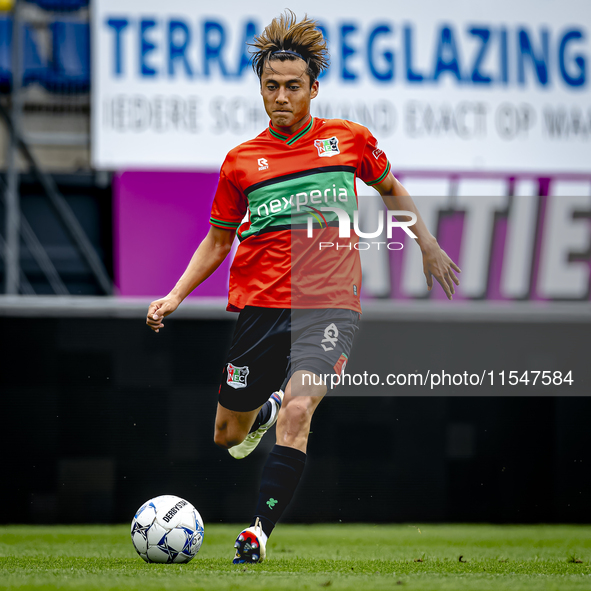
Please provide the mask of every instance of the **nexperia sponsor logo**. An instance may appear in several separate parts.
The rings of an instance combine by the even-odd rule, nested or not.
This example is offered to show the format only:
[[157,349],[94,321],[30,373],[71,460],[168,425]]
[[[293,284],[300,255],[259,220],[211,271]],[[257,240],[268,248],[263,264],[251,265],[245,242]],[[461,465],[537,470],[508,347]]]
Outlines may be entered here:
[[299,213],[307,204],[318,205],[341,202],[342,203],[348,203],[348,190],[344,187],[339,187],[335,184],[322,189],[313,189],[308,192],[303,191],[293,194],[288,197],[275,198],[266,203],[260,204],[257,209],[258,216],[263,217],[292,210],[293,207]]
[[184,500],[181,500],[170,509],[163,518],[163,520],[167,523],[169,522],[178,511],[187,505],[188,505],[188,502]]

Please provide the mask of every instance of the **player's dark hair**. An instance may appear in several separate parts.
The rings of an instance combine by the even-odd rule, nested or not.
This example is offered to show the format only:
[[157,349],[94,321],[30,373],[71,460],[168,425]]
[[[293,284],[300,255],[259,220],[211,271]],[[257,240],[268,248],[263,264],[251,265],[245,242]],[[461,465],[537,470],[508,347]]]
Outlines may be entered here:
[[265,29],[261,35],[255,36],[254,41],[251,45],[255,50],[252,55],[252,66],[260,81],[266,63],[272,70],[271,61],[294,61],[302,58],[307,64],[306,72],[310,77],[311,86],[320,74],[329,67],[329,56],[326,42],[317,22],[309,18],[305,15],[303,20],[297,22],[296,16],[289,8],[279,17],[274,19]]

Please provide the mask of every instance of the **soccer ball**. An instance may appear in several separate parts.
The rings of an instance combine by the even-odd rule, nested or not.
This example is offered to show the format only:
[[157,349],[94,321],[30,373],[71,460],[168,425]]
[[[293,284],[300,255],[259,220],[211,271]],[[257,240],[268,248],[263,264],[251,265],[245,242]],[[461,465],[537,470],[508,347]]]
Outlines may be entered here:
[[204,535],[204,527],[200,514],[189,502],[176,496],[170,495],[164,495],[149,500],[140,507],[134,517],[131,524],[131,536],[133,544],[138,554],[148,563],[187,563],[197,554],[202,544]]

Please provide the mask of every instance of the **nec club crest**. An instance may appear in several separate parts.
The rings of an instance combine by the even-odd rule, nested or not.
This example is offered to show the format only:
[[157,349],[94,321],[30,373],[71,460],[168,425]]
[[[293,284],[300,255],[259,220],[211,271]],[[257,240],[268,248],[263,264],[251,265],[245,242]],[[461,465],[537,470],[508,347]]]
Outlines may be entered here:
[[241,367],[235,366],[231,363],[228,363],[227,368],[227,384],[231,387],[235,389],[244,388],[247,386],[247,377],[249,373],[249,367],[245,366]]
[[333,138],[325,139],[319,139],[314,141],[314,144],[318,151],[318,155],[321,157],[330,157],[340,153],[338,146],[338,140],[336,136],[331,137]]

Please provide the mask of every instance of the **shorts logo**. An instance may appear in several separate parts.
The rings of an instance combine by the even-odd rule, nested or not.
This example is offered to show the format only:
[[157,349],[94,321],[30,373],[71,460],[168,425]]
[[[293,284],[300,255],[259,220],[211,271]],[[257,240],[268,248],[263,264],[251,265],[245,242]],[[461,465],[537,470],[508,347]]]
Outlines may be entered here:
[[258,166],[259,166],[258,170],[261,171],[265,170],[269,168],[267,159],[263,158],[259,158],[258,161]]
[[227,368],[227,384],[231,387],[235,389],[244,388],[247,386],[247,377],[249,373],[249,366],[240,367],[234,366],[230,363],[228,363]]
[[[338,339],[338,329],[334,323],[332,323],[326,327],[324,331],[324,338],[321,342],[321,346],[323,347],[324,351],[333,351]],[[324,343],[328,342],[331,346],[327,347]]]
[[338,145],[338,140],[336,136],[331,137],[333,138],[315,140],[314,144],[318,151],[318,156],[323,157],[330,157],[340,153]]

